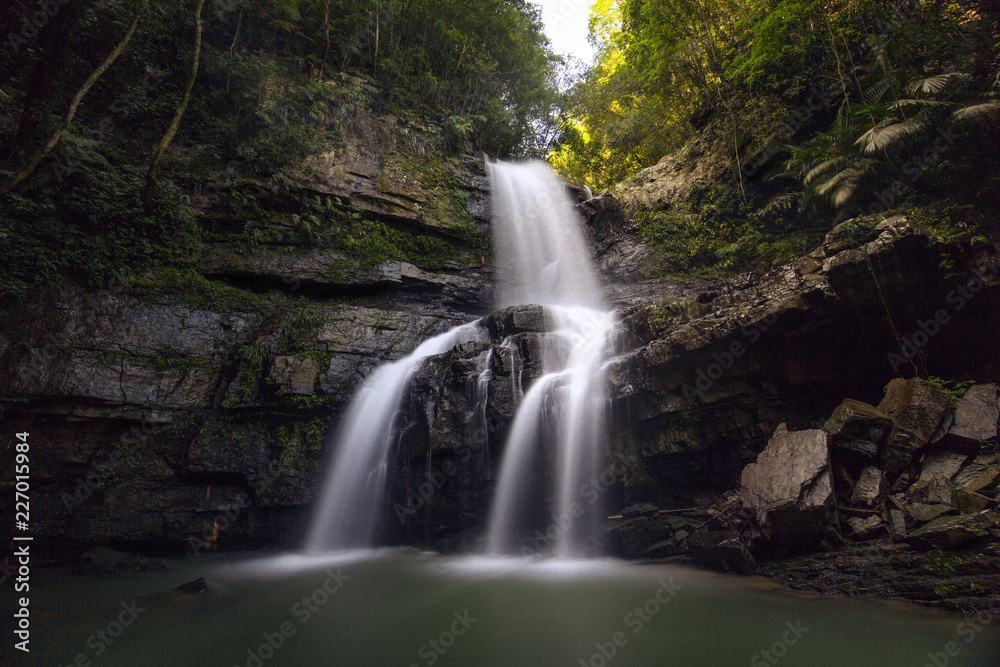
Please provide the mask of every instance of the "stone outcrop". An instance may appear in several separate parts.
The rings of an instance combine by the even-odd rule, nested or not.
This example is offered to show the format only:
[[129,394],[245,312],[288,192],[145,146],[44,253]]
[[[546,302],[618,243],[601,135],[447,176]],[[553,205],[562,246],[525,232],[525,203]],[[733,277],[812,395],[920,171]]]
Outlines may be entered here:
[[[440,163],[346,150],[298,176],[253,243],[221,239],[208,246],[197,268],[204,281],[177,287],[154,275],[90,295],[64,288],[0,336],[3,436],[28,430],[37,444],[38,536],[56,536],[80,548],[95,544],[176,551],[269,546],[291,538],[316,492],[328,434],[358,384],[379,364],[410,353],[422,340],[489,311],[491,269],[467,242],[469,229],[484,224],[486,185],[470,161]],[[947,433],[952,403],[922,381],[900,382],[896,398],[876,408],[883,386],[910,366],[893,366],[899,334],[916,330],[953,289],[931,254],[928,237],[904,217],[893,217],[855,235],[832,233],[817,250],[771,273],[711,281],[629,284],[640,249],[610,197],[583,202],[589,226],[620,238],[602,254],[611,283],[606,298],[620,313],[609,370],[611,431],[608,453],[617,475],[606,496],[610,512],[642,502],[667,510],[709,506],[717,496],[740,485],[742,471],[764,451],[779,422],[790,427],[779,439],[825,441],[826,463],[804,465],[798,489],[782,489],[778,479],[748,503],[767,529],[756,536],[745,516],[737,529],[748,546],[770,539],[776,554],[792,546],[799,524],[784,518],[809,515],[807,544],[829,541],[833,500],[856,510],[836,525],[848,537],[847,519],[869,512],[901,512],[908,531],[928,521],[994,505],[998,466],[966,448],[989,429],[988,389],[978,389],[954,412],[959,431]],[[540,341],[548,328],[544,308],[526,305],[486,315],[481,340],[429,359],[416,373],[400,420],[406,434],[391,467],[385,541],[451,548],[482,526],[513,409],[542,369]],[[454,257],[427,265],[397,257],[371,266],[321,243],[294,242],[287,212],[300,204],[299,196],[340,198],[341,213],[367,216],[410,233],[431,235],[455,246]],[[989,381],[1000,375],[994,350],[966,344],[970,332],[1000,330],[997,275],[984,270],[988,249],[963,247],[965,276],[980,275],[983,287],[920,352],[928,373]],[[652,516],[626,518],[608,538],[623,557],[659,557],[685,553],[698,525]],[[950,478],[919,486],[920,466],[939,446],[970,457]],[[886,474],[876,493],[854,491],[867,467]],[[445,167],[460,196],[450,198],[435,182]],[[198,202],[200,214],[229,219],[213,202]],[[479,413],[478,379],[485,377],[486,409]],[[834,411],[824,430],[805,429]],[[722,521],[712,532],[735,529]]]
[[754,463],[747,466],[741,474],[740,493],[744,506],[753,511],[769,552],[782,554],[814,550],[821,540],[823,528],[830,519],[834,503],[834,497],[826,432],[819,430],[791,432],[782,424]]

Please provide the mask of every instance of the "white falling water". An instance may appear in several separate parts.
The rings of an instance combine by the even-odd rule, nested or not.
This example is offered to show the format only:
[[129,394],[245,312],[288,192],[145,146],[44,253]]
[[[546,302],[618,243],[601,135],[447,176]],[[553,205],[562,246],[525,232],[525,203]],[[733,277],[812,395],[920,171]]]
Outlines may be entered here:
[[499,307],[526,304],[553,305],[576,305],[602,308],[601,287],[592,268],[588,250],[580,229],[579,220],[565,185],[543,162],[530,162],[523,164],[495,163],[486,165],[491,185],[492,222],[497,249],[496,264],[501,275],[498,287]]
[[527,548],[563,556],[583,555],[586,539],[593,536],[600,507],[596,494],[587,493],[587,481],[597,477],[602,459],[608,403],[604,365],[615,318],[601,308],[600,286],[590,262],[578,220],[565,185],[542,163],[488,165],[492,189],[493,222],[498,244],[497,265],[501,272],[500,305],[536,303],[546,306],[550,332],[542,338],[544,375],[536,380],[524,396],[511,427],[491,508],[487,536],[488,550],[495,555],[525,551],[523,527],[532,499],[537,499],[531,475],[539,448],[547,449],[548,458],[554,462],[555,479],[551,480],[554,503],[548,523]]
[[[599,509],[584,490],[588,480],[596,478],[601,464],[608,404],[603,366],[615,317],[601,308],[600,285],[592,268],[575,211],[564,184],[542,163],[487,165],[492,185],[493,225],[497,240],[497,264],[500,269],[499,305],[539,304],[545,306],[550,330],[542,339],[543,373],[523,396],[519,366],[512,378],[515,399],[522,398],[511,428],[490,512],[488,542],[491,553],[517,552],[524,519],[532,508],[525,506],[532,463],[541,450],[554,462],[552,523],[544,532],[551,544],[542,550],[560,555],[580,555],[585,538],[593,534]],[[380,519],[384,513],[389,458],[399,437],[397,426],[403,397],[414,372],[426,358],[479,338],[481,331],[476,321],[427,340],[407,357],[380,367],[360,386],[331,441],[334,455],[306,541],[305,550],[315,552],[371,546]],[[486,439],[486,404],[490,377],[490,351],[473,387],[476,404],[470,437]],[[509,339],[499,344],[516,358],[516,345]]]
[[314,552],[371,546],[375,530],[383,513],[389,453],[397,437],[396,428],[403,395],[409,385],[411,375],[426,358],[448,351],[455,346],[479,338],[479,329],[476,322],[457,327],[422,343],[407,357],[379,367],[362,385],[350,403],[339,428],[331,440],[335,453],[306,541],[305,551]]

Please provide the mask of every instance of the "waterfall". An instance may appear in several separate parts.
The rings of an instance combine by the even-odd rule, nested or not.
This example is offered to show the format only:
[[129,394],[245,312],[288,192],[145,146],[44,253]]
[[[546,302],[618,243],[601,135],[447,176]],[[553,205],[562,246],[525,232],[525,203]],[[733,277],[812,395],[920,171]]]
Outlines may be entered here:
[[389,455],[397,435],[396,430],[403,394],[408,387],[413,373],[426,358],[448,351],[457,345],[479,338],[478,321],[451,329],[422,343],[409,356],[379,367],[361,386],[348,407],[339,428],[330,439],[335,455],[327,475],[305,544],[306,551],[314,552],[371,546],[375,530],[383,513]]
[[[549,332],[541,338],[543,373],[525,393],[510,429],[489,516],[487,550],[494,554],[545,552],[561,556],[586,555],[588,539],[595,537],[601,505],[588,481],[597,477],[602,463],[608,405],[604,367],[615,317],[602,308],[601,292],[567,188],[543,163],[488,165],[492,191],[493,220],[497,246],[500,305],[536,303],[545,306]],[[526,541],[524,528],[539,498],[531,475],[540,454],[552,461],[554,473],[547,493],[552,497],[545,525]]]
[[[513,399],[519,402],[505,447],[490,511],[487,540],[489,552],[500,554],[522,552],[524,531],[539,499],[531,483],[534,462],[540,457],[550,460],[552,472],[541,501],[550,508],[551,523],[543,528],[544,545],[536,544],[534,551],[566,556],[584,554],[588,538],[595,536],[600,509],[597,493],[588,493],[587,481],[597,477],[601,465],[608,405],[603,367],[615,318],[602,308],[601,291],[567,188],[543,163],[487,164],[492,190],[493,225],[497,243],[499,306],[537,304],[545,307],[547,332],[541,335],[542,374],[523,395],[516,345],[509,337],[496,346],[511,353]],[[304,548],[312,552],[371,546],[385,507],[388,462],[399,439],[398,424],[404,396],[413,374],[427,358],[482,337],[479,321],[457,327],[422,343],[408,357],[380,366],[358,389],[330,442],[333,455]],[[493,353],[489,350],[472,386],[474,405],[468,437],[486,440],[488,391]]]

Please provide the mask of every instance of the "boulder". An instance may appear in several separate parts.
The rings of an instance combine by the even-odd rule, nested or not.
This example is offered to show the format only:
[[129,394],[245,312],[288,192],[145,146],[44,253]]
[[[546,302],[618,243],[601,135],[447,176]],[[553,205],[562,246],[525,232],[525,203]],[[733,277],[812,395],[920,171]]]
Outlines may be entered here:
[[976,478],[963,487],[966,491],[979,491],[994,485],[1000,477],[1000,465],[991,465]]
[[642,503],[640,504],[632,505],[622,510],[621,514],[624,519],[631,519],[639,517],[646,517],[656,515],[658,512],[658,508],[654,505],[650,503]]
[[[996,453],[978,455],[970,462],[969,462],[953,477],[953,482],[957,488],[963,488],[979,479],[992,466],[996,465],[1000,460],[1000,454]],[[997,466],[998,475],[1000,473],[1000,466]]]
[[881,518],[875,514],[867,517],[850,517],[847,521],[848,525],[851,529],[852,533],[851,537],[860,540],[870,539],[884,527]]
[[883,466],[888,474],[898,473],[908,466],[913,456],[929,442],[951,405],[948,395],[939,388],[924,380],[915,377],[907,380],[897,378],[890,381],[885,390],[885,395],[877,409],[893,420],[892,428],[882,455]]
[[742,471],[740,497],[745,507],[754,512],[768,549],[776,555],[806,551],[817,547],[822,536],[822,528],[830,519],[834,498],[826,432],[821,429],[791,432],[782,424],[776,431],[763,452]]
[[644,554],[645,558],[665,558],[680,555],[682,552],[675,540],[665,540],[652,545],[648,548]]
[[740,539],[739,534],[735,531],[714,531],[697,533],[690,537],[688,541],[691,557],[694,563],[717,571],[732,572],[743,575],[749,575],[756,567],[756,562],[747,546]]
[[997,426],[1000,419],[1000,403],[997,398],[997,388],[995,384],[974,385],[958,403],[955,409],[955,417],[953,425],[949,431],[949,435],[976,441],[989,440],[997,436]]
[[189,594],[202,594],[206,593],[208,589],[206,581],[203,576],[198,579],[184,583],[174,589],[176,591]]
[[847,399],[836,408],[823,428],[830,435],[829,443],[835,446],[860,452],[873,459],[877,454],[879,447],[884,441],[892,426],[892,420],[873,406],[853,399]]
[[94,547],[85,552],[81,557],[74,571],[81,574],[104,574],[167,569],[166,565],[161,561],[103,547]]
[[950,481],[958,472],[968,457],[964,454],[948,451],[941,451],[928,454],[924,456],[918,481],[925,481],[930,482],[931,480]]
[[900,541],[904,539],[907,533],[906,522],[906,514],[901,510],[894,509],[889,511],[889,517],[888,526],[890,534],[894,541]]
[[666,517],[656,516],[642,516],[626,520],[611,528],[608,534],[608,543],[611,554],[618,557],[630,559],[646,556],[651,546],[672,539],[675,529]]
[[877,468],[870,466],[863,469],[859,479],[853,490],[851,498],[851,503],[857,505],[874,506],[878,501],[886,492],[886,486],[884,473]]
[[1000,512],[990,512],[983,514],[962,515],[938,518],[911,532],[907,537],[907,542],[920,549],[951,549],[959,547],[976,540],[988,537],[990,533],[990,528],[995,528],[1000,522]]
[[994,505],[995,501],[990,497],[971,491],[960,489],[955,491],[954,498],[959,511],[963,514],[972,514],[980,512]]
[[929,504],[917,502],[913,502],[905,505],[905,511],[917,522],[923,523],[931,521],[942,515],[954,512],[954,508],[950,505],[942,504]]

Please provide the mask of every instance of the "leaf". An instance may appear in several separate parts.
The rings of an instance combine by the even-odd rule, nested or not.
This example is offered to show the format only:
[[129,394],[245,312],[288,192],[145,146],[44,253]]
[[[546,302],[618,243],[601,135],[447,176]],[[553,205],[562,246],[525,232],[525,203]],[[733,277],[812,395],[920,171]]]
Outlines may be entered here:
[[806,174],[803,180],[803,185],[807,186],[821,174],[826,171],[835,166],[840,166],[844,164],[848,161],[847,157],[842,156],[826,160],[811,168]]
[[895,117],[890,117],[861,136],[855,143],[863,146],[864,153],[871,154],[886,148],[900,139],[922,131],[927,127],[927,121],[920,119],[912,119],[894,124]]
[[916,105],[928,107],[949,107],[953,104],[937,100],[921,99],[912,98],[910,99],[903,99],[897,100],[888,106],[888,108],[894,110],[907,106]]
[[953,112],[952,117],[956,120],[963,121],[973,119],[983,115],[990,114],[1000,110],[1000,101],[993,101],[964,107]]
[[864,103],[869,105],[874,104],[880,101],[888,90],[890,85],[888,79],[882,79],[871,88],[863,94]]
[[923,93],[936,94],[945,88],[949,81],[955,78],[964,79],[968,78],[967,74],[954,72],[956,73],[946,73],[912,81],[906,89],[910,94]]

